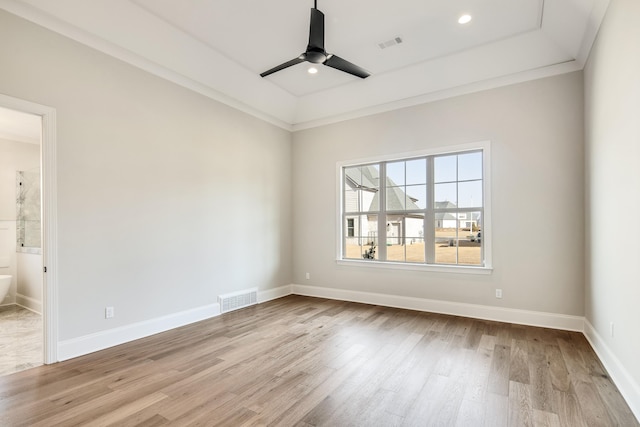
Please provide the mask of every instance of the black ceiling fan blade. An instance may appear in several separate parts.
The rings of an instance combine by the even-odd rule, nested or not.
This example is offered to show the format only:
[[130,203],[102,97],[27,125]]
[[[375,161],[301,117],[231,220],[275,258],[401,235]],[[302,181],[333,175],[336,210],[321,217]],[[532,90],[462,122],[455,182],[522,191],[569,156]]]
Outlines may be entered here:
[[317,50],[324,51],[324,14],[316,8],[311,8],[310,30],[309,35],[309,42],[307,50]]
[[271,69],[260,74],[261,77],[265,77],[269,75],[289,67],[305,61],[302,54],[301,56],[284,63],[277,66]]
[[370,73],[364,69],[358,66],[335,55],[330,55],[324,63],[327,66],[353,75],[364,79],[370,76]]

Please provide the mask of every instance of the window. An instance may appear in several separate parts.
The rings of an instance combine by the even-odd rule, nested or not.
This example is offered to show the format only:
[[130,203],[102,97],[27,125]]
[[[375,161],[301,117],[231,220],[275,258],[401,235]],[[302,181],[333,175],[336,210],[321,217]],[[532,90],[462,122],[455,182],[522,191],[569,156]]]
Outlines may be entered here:
[[355,235],[355,220],[352,218],[348,218],[347,221],[347,237],[354,237]]
[[488,144],[476,144],[475,148],[446,153],[442,153],[340,166],[341,182],[341,206],[340,259],[409,265],[427,265],[488,267],[487,258],[488,236],[485,229],[487,174],[485,170],[488,153]]

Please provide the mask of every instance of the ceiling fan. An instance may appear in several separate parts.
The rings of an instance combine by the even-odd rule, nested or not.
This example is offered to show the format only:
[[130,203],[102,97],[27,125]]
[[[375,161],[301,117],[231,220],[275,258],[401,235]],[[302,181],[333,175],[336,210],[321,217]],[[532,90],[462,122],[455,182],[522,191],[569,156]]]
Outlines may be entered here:
[[364,79],[371,75],[367,71],[360,67],[333,54],[328,54],[324,48],[324,14],[317,9],[317,0],[314,0],[314,6],[311,10],[309,41],[306,51],[297,57],[260,74],[262,78],[276,72],[305,61],[316,64],[322,64]]

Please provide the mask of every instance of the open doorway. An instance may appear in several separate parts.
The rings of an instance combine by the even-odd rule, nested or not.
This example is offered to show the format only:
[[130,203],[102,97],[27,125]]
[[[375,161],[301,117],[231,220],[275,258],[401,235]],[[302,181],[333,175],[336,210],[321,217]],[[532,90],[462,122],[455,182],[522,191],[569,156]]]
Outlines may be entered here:
[[57,274],[51,274],[56,266],[56,203],[55,160],[55,109],[0,94],[0,349],[0,375],[6,374],[57,361]]
[[43,282],[41,192],[41,140],[42,118],[37,115],[0,107],[0,349],[0,376],[42,365],[44,361],[44,343],[42,314],[43,300]]

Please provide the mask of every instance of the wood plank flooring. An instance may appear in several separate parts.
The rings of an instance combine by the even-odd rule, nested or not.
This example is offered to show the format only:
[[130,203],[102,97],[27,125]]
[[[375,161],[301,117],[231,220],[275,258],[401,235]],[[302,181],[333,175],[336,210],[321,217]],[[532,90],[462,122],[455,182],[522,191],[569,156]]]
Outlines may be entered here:
[[582,334],[375,306],[295,296],[290,296],[65,362],[0,377],[0,426],[156,426],[160,425],[289,426],[640,426]]

